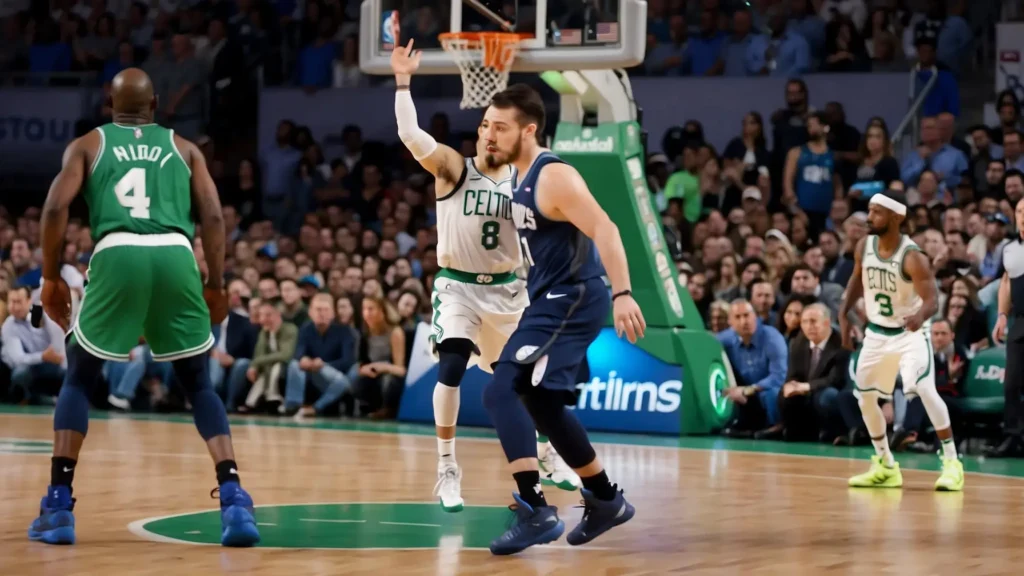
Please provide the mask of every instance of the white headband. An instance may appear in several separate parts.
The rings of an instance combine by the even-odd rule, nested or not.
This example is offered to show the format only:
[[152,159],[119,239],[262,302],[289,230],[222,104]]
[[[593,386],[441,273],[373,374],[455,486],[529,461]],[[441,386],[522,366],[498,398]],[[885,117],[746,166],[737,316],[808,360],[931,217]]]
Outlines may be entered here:
[[902,216],[906,216],[907,212],[907,207],[903,204],[883,194],[875,194],[870,199],[869,204],[873,204],[881,206],[890,210]]

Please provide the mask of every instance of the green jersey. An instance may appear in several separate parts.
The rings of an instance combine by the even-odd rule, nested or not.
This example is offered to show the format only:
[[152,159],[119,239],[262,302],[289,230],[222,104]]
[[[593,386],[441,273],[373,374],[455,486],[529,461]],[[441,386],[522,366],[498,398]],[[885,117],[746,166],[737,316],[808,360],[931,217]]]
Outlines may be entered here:
[[145,235],[179,232],[192,240],[195,230],[191,214],[190,169],[174,143],[174,131],[155,124],[129,126],[110,123],[97,128],[101,136],[101,145],[87,178],[84,194],[90,213],[90,223],[93,239],[97,242],[110,232],[125,232]]

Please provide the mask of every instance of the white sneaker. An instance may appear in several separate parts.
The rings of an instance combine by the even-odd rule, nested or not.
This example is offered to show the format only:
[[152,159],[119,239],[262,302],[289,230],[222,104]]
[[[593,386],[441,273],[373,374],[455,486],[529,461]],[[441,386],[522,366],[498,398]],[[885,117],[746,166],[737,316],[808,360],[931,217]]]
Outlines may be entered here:
[[129,400],[116,396],[113,394],[109,394],[107,399],[109,404],[114,407],[120,410],[125,411],[129,411],[131,407],[131,404]]
[[549,446],[544,457],[538,460],[543,484],[553,485],[560,489],[568,491],[575,491],[581,488],[581,482],[578,476],[561,458],[557,453],[554,448]]
[[447,512],[458,512],[462,510],[465,502],[461,496],[461,483],[462,473],[460,468],[454,464],[439,463],[438,470],[438,479],[434,489],[433,494],[439,498],[442,509]]

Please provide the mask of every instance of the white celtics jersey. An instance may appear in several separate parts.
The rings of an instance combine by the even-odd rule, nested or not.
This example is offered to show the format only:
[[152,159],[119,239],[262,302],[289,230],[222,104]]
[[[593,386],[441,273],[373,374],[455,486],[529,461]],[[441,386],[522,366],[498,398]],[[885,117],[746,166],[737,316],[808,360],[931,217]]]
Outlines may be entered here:
[[512,191],[512,166],[502,168],[503,178],[496,182],[476,169],[473,158],[465,159],[466,168],[460,181],[452,192],[438,199],[436,206],[438,240],[437,253],[438,262],[441,267],[465,272],[483,274],[495,274],[513,271],[519,266],[521,257],[518,234],[512,219],[511,205]]
[[903,270],[903,260],[908,251],[921,250],[912,239],[904,235],[898,248],[891,258],[884,259],[878,255],[878,237],[873,235],[867,238],[862,259],[862,274],[865,306],[868,322],[882,327],[893,328],[903,328],[906,318],[918,312],[922,305],[922,300],[915,290],[912,281]]

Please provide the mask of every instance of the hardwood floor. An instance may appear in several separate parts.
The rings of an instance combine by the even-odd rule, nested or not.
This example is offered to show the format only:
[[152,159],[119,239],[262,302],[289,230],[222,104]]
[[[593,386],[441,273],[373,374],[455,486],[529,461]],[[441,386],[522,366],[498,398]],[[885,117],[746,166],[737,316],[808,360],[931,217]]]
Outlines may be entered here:
[[[6,410],[0,416],[0,575],[58,575],[357,574],[515,575],[752,574],[808,575],[829,574],[971,575],[1019,573],[1024,557],[1021,541],[1022,479],[987,472],[1024,476],[1024,464],[970,462],[965,494],[940,494],[930,490],[937,472],[905,469],[906,488],[893,491],[847,490],[845,478],[865,468],[864,452],[807,447],[808,455],[767,453],[772,447],[793,452],[792,446],[761,444],[757,452],[731,450],[728,442],[712,444],[713,450],[689,449],[688,440],[660,447],[661,440],[615,437],[633,444],[599,444],[598,453],[637,509],[637,518],[586,546],[574,549],[564,543],[531,549],[516,557],[496,558],[486,551],[487,543],[504,529],[513,485],[497,443],[482,431],[468,431],[456,444],[467,508],[459,514],[445,514],[431,497],[436,467],[435,441],[425,428],[401,425],[301,427],[261,420],[232,423],[243,483],[257,502],[264,544],[252,550],[230,550],[217,547],[220,517],[209,495],[216,482],[205,447],[186,418],[95,418],[92,423],[75,482],[78,545],[56,548],[28,541],[25,533],[48,481],[52,422],[46,413]],[[580,518],[579,495],[547,487],[546,494],[571,529]]]

